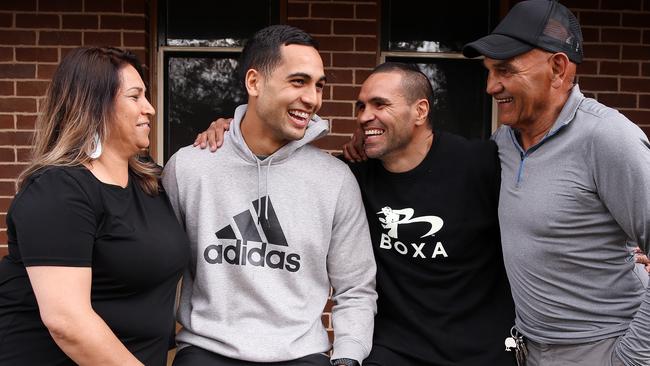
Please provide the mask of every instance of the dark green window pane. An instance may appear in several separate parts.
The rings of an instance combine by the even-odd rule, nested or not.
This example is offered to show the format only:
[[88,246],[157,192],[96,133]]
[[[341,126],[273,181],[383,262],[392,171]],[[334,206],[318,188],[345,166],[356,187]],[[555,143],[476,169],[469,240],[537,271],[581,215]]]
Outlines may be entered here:
[[460,52],[463,45],[489,33],[491,24],[496,12],[496,0],[454,1],[388,0],[384,0],[382,9],[384,50],[395,51],[430,52]]
[[189,145],[194,141],[196,134],[205,130],[210,122],[218,117],[231,117],[237,105],[245,103],[245,94],[235,75],[238,54],[211,54],[200,56],[189,54],[181,54],[167,53],[165,60],[167,83],[165,97],[165,142],[164,157],[165,161],[181,147]]
[[166,36],[166,45],[173,46],[202,46],[241,47],[247,38],[260,29],[277,22],[277,1],[267,0],[208,1],[192,0],[168,0],[162,16],[164,17]]
[[436,98],[436,115],[433,125],[434,129],[438,129],[454,133],[472,139],[486,139],[490,137],[491,131],[491,99],[485,92],[486,73],[480,60],[423,58],[389,58],[385,61],[416,63],[429,78],[432,84]]

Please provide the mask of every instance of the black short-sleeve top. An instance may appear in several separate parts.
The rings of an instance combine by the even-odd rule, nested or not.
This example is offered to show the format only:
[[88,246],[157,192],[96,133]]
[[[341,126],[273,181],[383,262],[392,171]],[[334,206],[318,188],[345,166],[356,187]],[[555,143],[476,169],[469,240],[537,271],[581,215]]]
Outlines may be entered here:
[[167,350],[173,337],[175,292],[178,281],[189,260],[189,242],[165,194],[149,196],[140,188],[132,171],[126,188],[103,183],[84,167],[51,167],[33,175],[13,200],[7,215],[7,228],[9,255],[0,261],[0,365],[63,365],[74,364],[56,345],[41,321],[36,301],[26,271],[25,266],[63,266],[92,268],[91,302],[94,309],[129,350],[145,365],[165,365]]

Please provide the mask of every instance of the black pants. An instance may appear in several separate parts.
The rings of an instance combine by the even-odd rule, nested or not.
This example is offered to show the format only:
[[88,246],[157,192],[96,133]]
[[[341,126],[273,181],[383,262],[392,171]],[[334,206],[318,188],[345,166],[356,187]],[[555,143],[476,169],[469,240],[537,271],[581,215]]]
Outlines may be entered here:
[[264,363],[244,361],[228,358],[194,346],[189,346],[178,351],[174,360],[173,366],[330,366],[329,357],[324,354],[319,353],[310,355],[297,359],[288,361]]
[[370,355],[363,361],[363,366],[430,366],[409,356],[400,354],[378,345],[373,345]]

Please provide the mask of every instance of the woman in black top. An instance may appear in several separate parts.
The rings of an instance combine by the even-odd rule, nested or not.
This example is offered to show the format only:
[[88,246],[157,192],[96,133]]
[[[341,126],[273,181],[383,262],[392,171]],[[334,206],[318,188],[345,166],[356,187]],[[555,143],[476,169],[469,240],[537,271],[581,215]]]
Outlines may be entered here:
[[62,61],[53,77],[37,127],[32,163],[19,178],[19,190],[7,214],[9,255],[0,262],[0,365],[164,365],[174,328],[173,311],[176,285],[189,257],[188,241],[159,185],[160,167],[138,156],[149,144],[150,118],[155,111],[146,98],[141,69],[133,54],[114,48],[80,48],[71,51]]

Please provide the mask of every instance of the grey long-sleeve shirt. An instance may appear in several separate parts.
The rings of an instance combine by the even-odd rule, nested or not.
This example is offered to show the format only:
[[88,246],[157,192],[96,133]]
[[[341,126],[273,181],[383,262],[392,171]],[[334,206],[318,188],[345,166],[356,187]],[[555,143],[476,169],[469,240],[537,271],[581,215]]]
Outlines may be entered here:
[[576,85],[550,132],[538,144],[525,151],[521,148],[514,130],[507,126],[501,127],[492,138],[498,143],[502,169],[502,180],[499,209],[504,258],[517,310],[516,326],[526,336],[536,342],[552,344],[576,344],[624,335],[617,349],[618,356],[628,365],[650,365],[650,290],[645,287],[634,269],[634,259],[625,243],[631,240],[647,251],[650,246],[650,146],[644,133],[633,123],[616,111],[582,95]]

